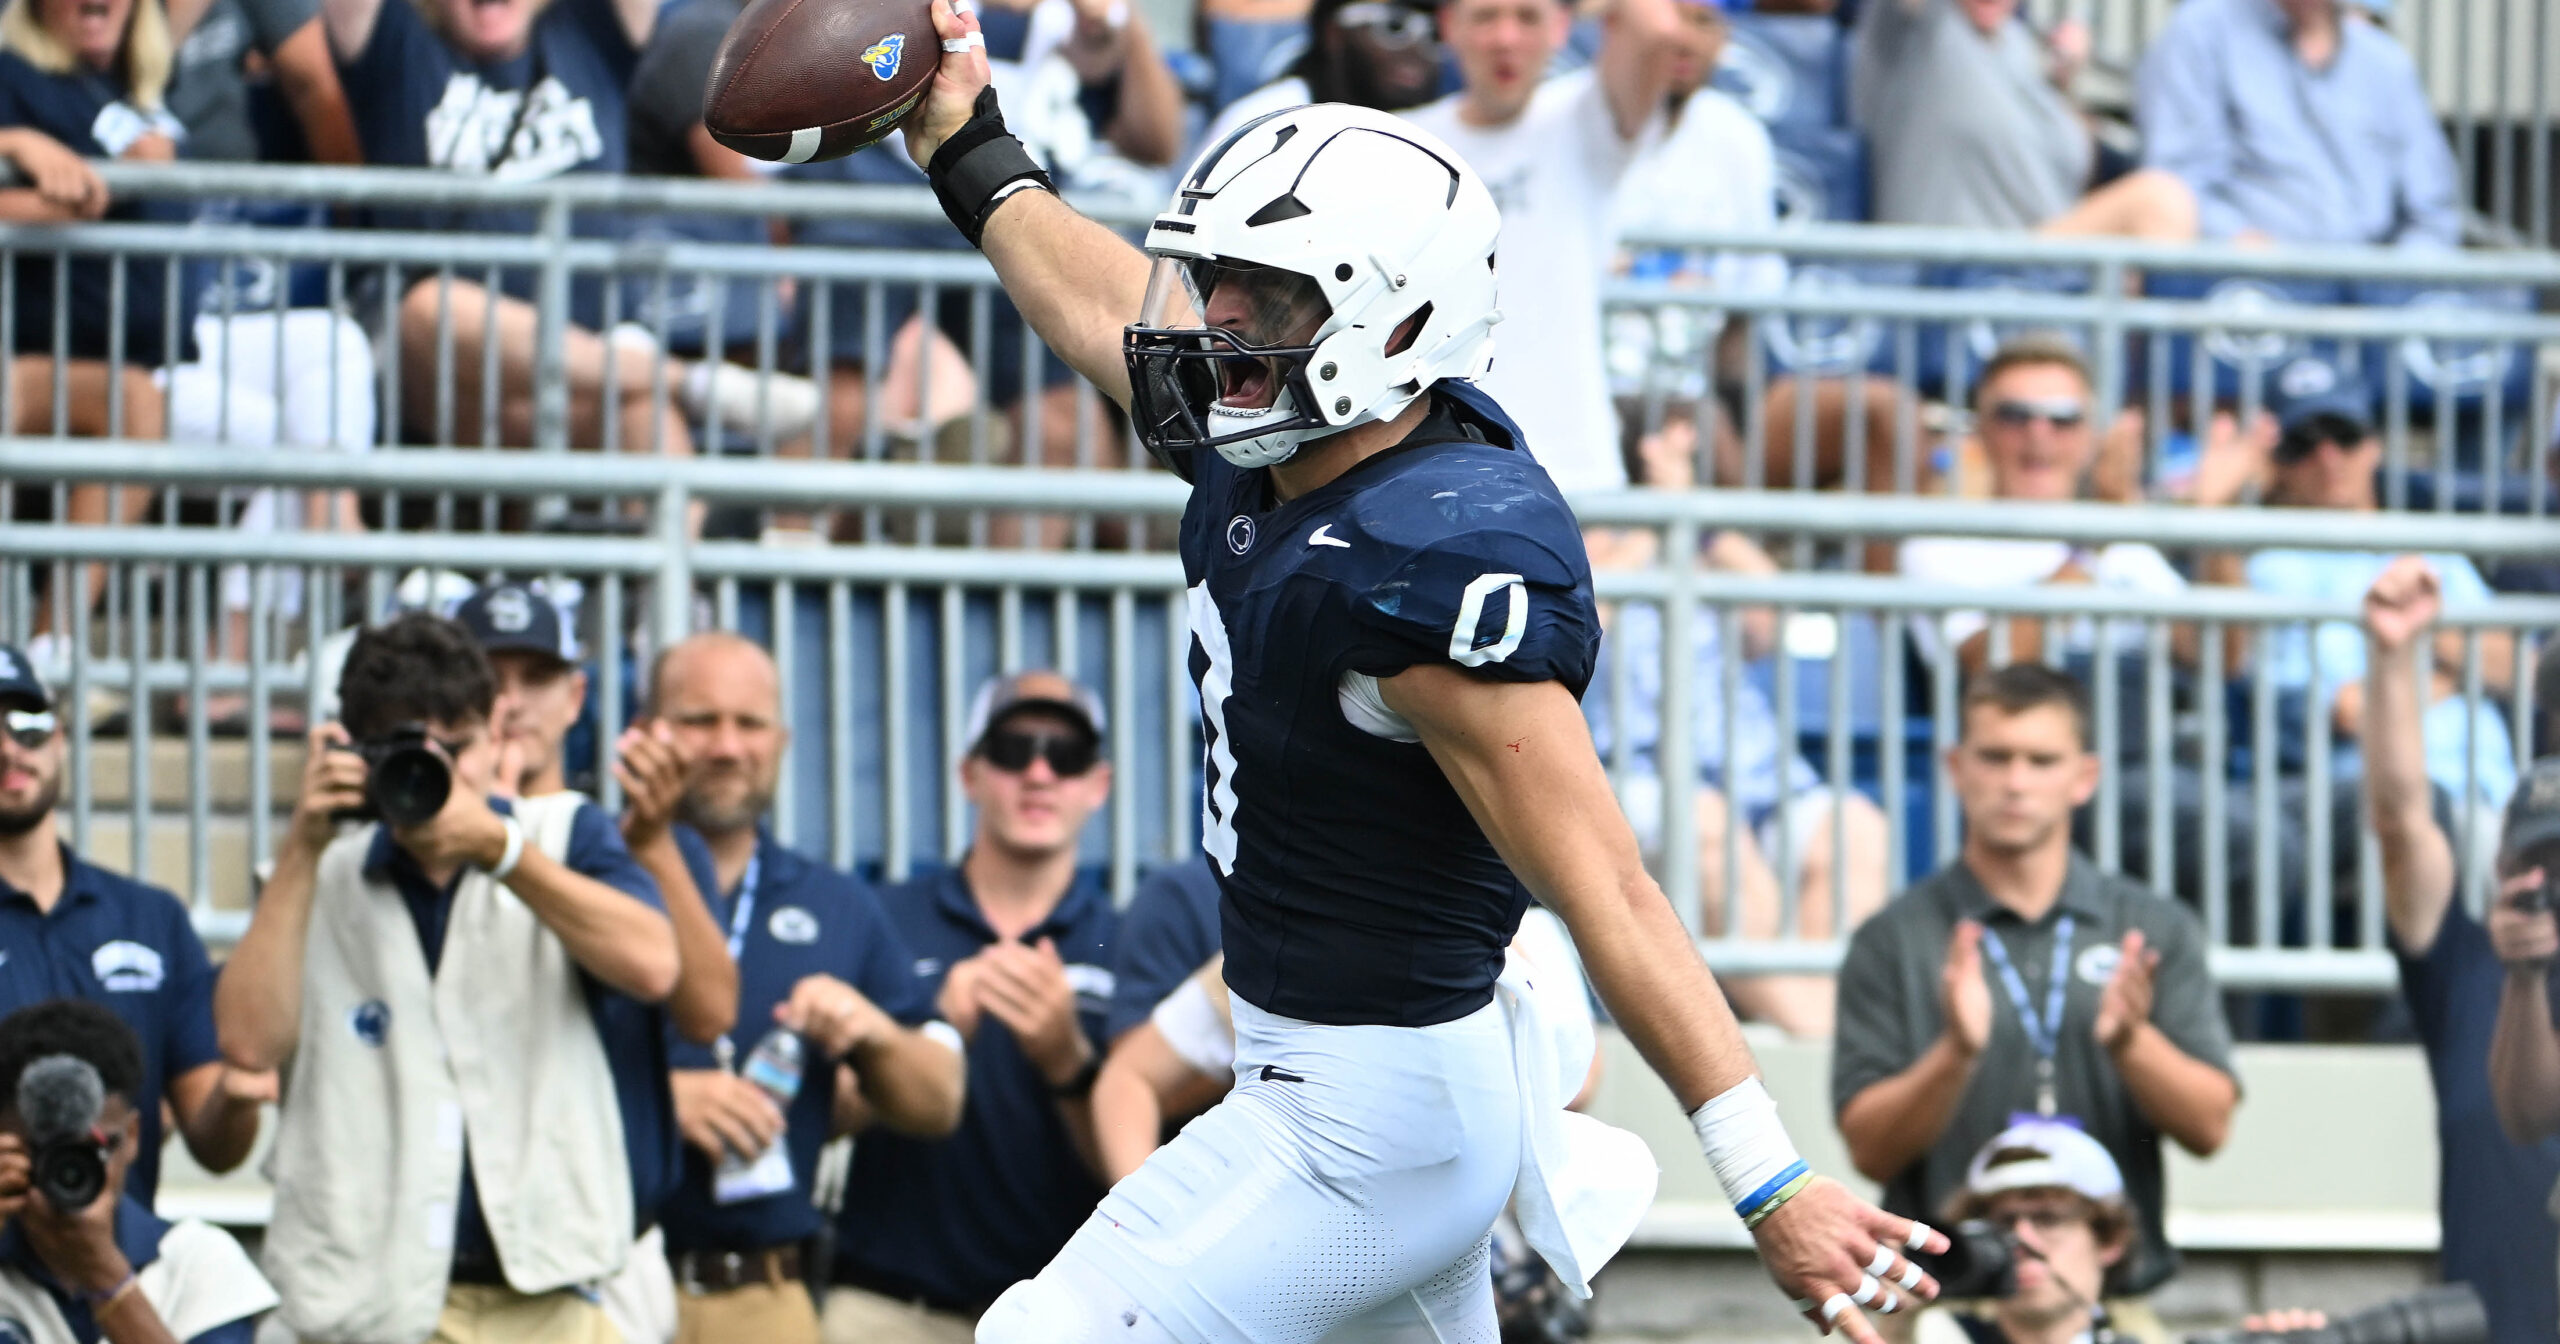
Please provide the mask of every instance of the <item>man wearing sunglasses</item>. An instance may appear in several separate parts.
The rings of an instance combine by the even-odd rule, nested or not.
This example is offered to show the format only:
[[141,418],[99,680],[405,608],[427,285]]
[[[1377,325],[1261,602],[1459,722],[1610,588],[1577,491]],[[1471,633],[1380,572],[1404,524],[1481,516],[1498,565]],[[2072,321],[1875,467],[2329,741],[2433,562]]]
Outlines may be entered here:
[[142,1138],[126,1183],[127,1193],[148,1207],[154,1200],[160,1164],[164,1097],[193,1159],[212,1171],[228,1171],[244,1160],[256,1138],[260,1105],[277,1095],[272,1071],[235,1069],[222,1062],[212,1019],[213,969],[184,904],[171,893],[100,868],[70,850],[55,816],[66,776],[66,746],[52,695],[21,650],[0,645],[0,714],[5,714],[5,735],[0,735],[0,966],[0,1015],[48,999],[79,998],[102,1003],[130,1025],[143,1046],[142,1072],[133,1098]]
[[2015,1286],[1975,1315],[1933,1309],[1919,1317],[1915,1344],[2070,1344],[2092,1336],[2104,1340],[2111,1326],[2102,1288],[2109,1272],[2128,1253],[2137,1223],[2118,1166],[2103,1146],[2066,1120],[2024,1117],[1985,1144],[1971,1161],[1965,1186],[1950,1199],[1943,1215],[1950,1224],[1981,1219],[2010,1244]]
[[[623,753],[628,786],[670,761],[682,763],[671,808],[662,789],[633,786],[624,830],[643,851],[680,847],[685,885],[709,894],[710,917],[735,960],[734,1028],[706,1046],[680,1042],[672,1048],[675,1111],[687,1144],[683,1182],[662,1221],[676,1282],[681,1344],[814,1344],[821,1337],[804,1245],[820,1234],[824,1216],[812,1201],[819,1150],[829,1134],[839,1063],[876,1131],[933,1139],[949,1132],[962,1111],[963,1073],[959,1038],[935,1013],[930,987],[869,886],[780,844],[762,824],[778,788],[787,743],[777,667],[763,648],[732,633],[696,634],[662,653],[650,678],[650,718],[626,735]],[[798,1091],[783,1100],[751,1080],[749,1062],[768,1032],[797,1032],[803,1053]]]
[[1306,47],[1284,76],[1238,98],[1219,113],[1200,143],[1216,145],[1244,124],[1265,114],[1311,103],[1338,102],[1396,112],[1425,103],[1440,93],[1443,51],[1431,6],[1421,0],[1317,0],[1305,21]]
[[1008,1286],[1039,1271],[1087,1218],[1103,1191],[1094,1174],[1088,1097],[1101,1065],[1114,978],[1109,968],[1118,920],[1107,889],[1077,858],[1085,824],[1108,800],[1113,775],[1104,755],[1104,708],[1095,693],[1052,671],[1028,671],[982,685],[969,713],[957,779],[976,817],[970,845],[953,865],[887,889],[882,897],[941,1016],[967,1039],[967,1107],[956,1131],[939,1143],[875,1132],[860,1139],[846,1186],[824,1319],[828,1344],[969,1344],[978,1315]]

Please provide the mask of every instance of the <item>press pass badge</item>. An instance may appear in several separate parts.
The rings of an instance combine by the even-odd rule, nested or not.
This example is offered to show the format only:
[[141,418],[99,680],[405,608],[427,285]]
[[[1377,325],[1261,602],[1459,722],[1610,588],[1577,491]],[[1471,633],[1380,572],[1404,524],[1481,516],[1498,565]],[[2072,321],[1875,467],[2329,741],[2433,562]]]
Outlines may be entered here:
[[729,1205],[790,1191],[795,1183],[786,1143],[778,1135],[753,1162],[742,1166],[723,1163],[715,1174],[713,1191],[716,1204]]

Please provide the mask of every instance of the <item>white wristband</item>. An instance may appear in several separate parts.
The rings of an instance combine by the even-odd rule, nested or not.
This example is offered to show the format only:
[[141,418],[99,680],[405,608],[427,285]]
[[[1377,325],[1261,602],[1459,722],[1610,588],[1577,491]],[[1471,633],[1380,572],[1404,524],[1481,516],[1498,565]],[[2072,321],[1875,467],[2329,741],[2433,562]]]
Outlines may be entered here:
[[1778,1117],[1776,1105],[1756,1075],[1716,1096],[1691,1114],[1691,1120],[1705,1154],[1732,1204],[1742,1206],[1801,1160]]
[[525,837],[521,824],[512,815],[501,815],[501,820],[506,832],[506,843],[499,861],[487,870],[493,880],[504,882],[510,877],[519,864],[525,850]]

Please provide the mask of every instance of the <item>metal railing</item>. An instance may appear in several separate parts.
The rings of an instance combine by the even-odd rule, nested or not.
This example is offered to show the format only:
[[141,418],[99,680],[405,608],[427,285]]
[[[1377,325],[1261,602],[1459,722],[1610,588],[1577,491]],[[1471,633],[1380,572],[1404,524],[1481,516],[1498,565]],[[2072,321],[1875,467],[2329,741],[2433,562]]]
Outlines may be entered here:
[[[50,443],[0,441],[0,479],[101,483],[184,494],[217,488],[582,497],[644,508],[637,535],[248,533],[188,526],[0,527],[0,635],[21,643],[51,627],[39,654],[64,691],[75,765],[68,812],[76,842],[95,846],[120,817],[127,850],[106,856],[184,889],[216,939],[242,926],[249,868],[269,854],[290,792],[291,745],[253,711],[240,748],[217,747],[210,706],[221,695],[322,702],[326,645],[346,624],[383,613],[415,569],[575,582],[596,689],[594,741],[611,743],[629,714],[648,652],[706,620],[750,633],[775,651],[795,747],[773,821],[785,841],[891,878],[958,853],[970,820],[948,781],[968,697],[987,674],[1041,664],[1065,667],[1101,691],[1111,713],[1115,794],[1086,841],[1125,893],[1142,867],[1192,852],[1197,764],[1179,565],[1167,554],[888,544],[794,547],[692,538],[684,521],[697,503],[783,509],[824,506],[1168,520],[1184,490],[1162,475],[875,464],[527,456],[494,480],[483,454],[421,452],[361,459],[114,442]],[[1642,825],[1663,881],[1721,969],[1748,977],[1834,965],[1862,872],[1890,887],[1953,856],[1958,812],[1936,761],[1953,734],[1958,653],[1907,637],[1948,611],[1989,611],[1993,662],[2008,657],[2009,616],[2041,623],[2051,657],[2087,642],[2128,654],[2089,662],[2105,781],[2089,817],[2089,850],[2199,909],[2224,981],[2237,987],[2375,991],[2392,985],[2372,851],[2328,733],[2308,732],[2293,762],[2279,743],[2282,687],[2260,675],[2273,642],[2318,622],[2353,620],[2353,604],[2205,587],[2171,595],[2054,587],[1972,592],[1841,572],[1744,575],[1676,563],[1597,575],[1616,633],[1641,609],[1661,627],[1658,722],[1717,725],[1731,744],[1751,687],[1777,727],[1780,807],[1759,830],[1776,874],[1827,857],[1825,884],[1753,889],[1743,826],[1704,846],[1687,790],[1657,789]],[[2009,504],[1786,492],[1600,494],[1576,500],[1585,524],[1656,531],[1668,557],[1693,557],[1708,530],[1733,527],[1784,542],[1944,535],[2197,546],[2455,550],[2482,557],[2548,555],[2544,520]],[[2461,654],[2448,668],[2462,696],[2512,726],[2511,755],[2530,750],[2533,641],[2493,666],[2483,633],[2560,628],[2560,599],[2503,598],[2447,616]],[[1644,778],[1699,781],[1739,798],[1750,761],[1705,759],[1692,732],[1635,732],[1645,696],[1622,658],[1592,686],[1594,714],[1622,791]],[[245,629],[226,642],[213,587],[231,566],[250,572]],[[1746,658],[1741,627],[1765,606],[1781,636],[1775,659]],[[99,779],[108,716],[124,718],[124,780]],[[2471,855],[2495,822],[2472,806],[2450,818]],[[2460,792],[2486,783],[2500,761],[2466,750]],[[1709,672],[1687,656],[1705,625],[1722,636]],[[1849,810],[1877,813],[1881,838],[1852,833]],[[286,573],[302,577],[298,609],[279,596]],[[1827,814],[1828,856],[1809,852]]]
[[[500,183],[428,171],[202,165],[107,167],[115,191],[138,199],[319,202],[338,207],[520,210],[536,222],[528,235],[405,233],[195,224],[0,228],[0,256],[93,258],[123,292],[169,292],[223,268],[274,279],[244,304],[242,285],[212,285],[214,315],[282,316],[301,302],[352,315],[369,339],[368,367],[331,380],[334,396],[369,395],[376,443],[775,454],[1112,467],[1144,465],[1080,382],[1057,383],[1036,338],[1011,321],[984,261],[968,252],[580,236],[593,218],[790,219],[814,224],[917,225],[947,234],[929,194],[902,188],[573,176]],[[2366,378],[2380,400],[2386,507],[2547,515],[2555,508],[2552,399],[2537,364],[2560,330],[2538,298],[2560,279],[2560,257],[2533,251],[2415,254],[2393,249],[2183,247],[1907,228],[1815,226],[1762,235],[1699,234],[1629,240],[1637,253],[1781,255],[1793,266],[1787,287],[1744,293],[1649,278],[1610,286],[1612,375],[1629,423],[1651,429],[1667,415],[1733,422],[1713,469],[1723,484],[1982,492],[1965,450],[1967,388],[1997,341],[2027,329],[2056,329],[2082,342],[2096,373],[2101,431],[2126,412],[2139,413],[2138,476],[2153,493],[2175,495],[2192,476],[2219,409],[2249,417],[2295,360],[2313,356]],[[889,352],[914,310],[940,311],[959,336],[965,388],[937,387],[951,365]],[[519,368],[492,309],[477,316],[473,291],[511,286],[528,298],[535,329]],[[0,407],[21,432],[73,433],[74,408],[59,381],[50,408]],[[747,380],[721,412],[686,394],[704,366]],[[1079,202],[1119,226],[1144,220],[1154,202]],[[163,422],[185,418],[176,382],[160,391]],[[112,350],[131,345],[120,306],[106,316]],[[179,303],[164,304],[165,343],[180,344]],[[68,315],[59,303],[50,348],[69,350]],[[287,399],[282,359],[266,394]]]

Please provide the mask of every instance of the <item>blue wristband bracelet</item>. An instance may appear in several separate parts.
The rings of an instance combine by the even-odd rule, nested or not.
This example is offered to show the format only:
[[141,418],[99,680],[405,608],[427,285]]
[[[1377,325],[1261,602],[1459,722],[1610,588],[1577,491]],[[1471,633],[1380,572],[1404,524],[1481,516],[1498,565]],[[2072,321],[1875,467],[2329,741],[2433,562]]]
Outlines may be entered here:
[[1809,1165],[1800,1159],[1780,1171],[1734,1206],[1736,1215],[1747,1218],[1779,1193],[1787,1185],[1799,1177],[1809,1175]]

